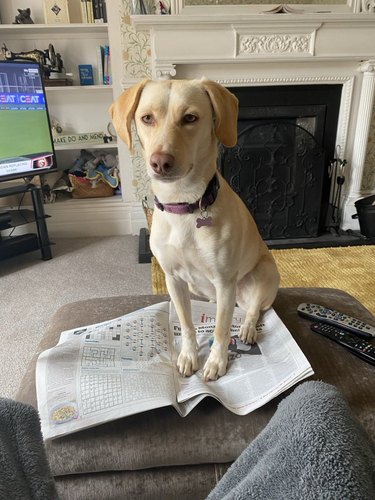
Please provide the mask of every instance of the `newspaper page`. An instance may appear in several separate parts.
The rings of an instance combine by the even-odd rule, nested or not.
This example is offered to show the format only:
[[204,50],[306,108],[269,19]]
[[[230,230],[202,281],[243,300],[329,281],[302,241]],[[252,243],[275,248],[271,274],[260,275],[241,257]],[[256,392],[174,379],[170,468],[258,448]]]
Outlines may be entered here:
[[63,332],[57,345],[41,354],[38,359],[36,369],[36,379],[38,406],[41,419],[42,432],[45,439],[55,438],[125,416],[176,403],[176,397],[172,357],[172,339],[169,329],[169,302],[163,302],[112,320]]
[[250,346],[242,343],[237,336],[245,313],[239,309],[235,309],[228,353],[229,361],[227,374],[216,381],[207,382],[203,380],[202,369],[209,354],[215,323],[216,304],[192,300],[193,321],[196,326],[199,349],[199,371],[187,379],[179,375],[176,365],[181,343],[181,330],[175,310],[169,302],[163,302],[105,322],[77,328],[63,332],[57,345],[41,354],[38,360],[36,370],[37,397],[43,435],[45,439],[55,438],[106,422],[152,409],[170,405],[174,406],[181,416],[186,416],[204,397],[211,396],[217,399],[229,410],[240,415],[246,414],[262,405],[292,385],[313,373],[311,367],[289,332],[273,310],[264,314],[258,326],[258,339],[256,344]]
[[[180,404],[179,411],[184,416],[190,412],[203,397],[208,395],[217,399],[229,410],[238,415],[245,415],[266,403],[299,381],[314,374],[308,361],[286,327],[273,309],[269,309],[261,317],[257,325],[258,338],[255,344],[251,345],[245,344],[239,339],[238,335],[246,313],[239,308],[235,308],[232,322],[230,343],[228,349],[228,365],[226,375],[213,382],[204,381],[202,371],[204,364],[208,357],[213,338],[215,324],[216,304],[197,301],[192,301],[192,310],[193,322],[196,328],[197,340],[199,347],[199,369],[192,377],[178,379],[179,385],[177,393],[177,400]],[[170,328],[174,337],[174,356],[178,356],[181,345],[180,325],[173,304],[171,304],[170,321]]]

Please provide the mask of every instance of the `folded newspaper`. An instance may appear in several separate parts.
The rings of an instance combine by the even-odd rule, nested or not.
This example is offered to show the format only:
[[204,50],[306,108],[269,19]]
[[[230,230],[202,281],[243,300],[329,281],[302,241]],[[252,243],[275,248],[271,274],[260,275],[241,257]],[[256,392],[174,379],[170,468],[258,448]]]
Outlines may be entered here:
[[273,309],[268,310],[257,325],[258,335],[257,344],[251,345],[242,343],[238,335],[245,313],[237,307],[234,313],[228,355],[229,360],[227,374],[215,381],[204,381],[202,374],[202,368],[208,356],[215,324],[216,304],[192,300],[192,311],[199,347],[199,370],[187,379],[179,375],[176,364],[181,344],[181,334],[180,325],[172,303],[162,302],[106,322],[85,326],[62,332],[58,345],[40,354],[36,368],[36,378],[38,405],[44,439],[51,439],[127,416],[168,405],[172,406],[184,417],[207,395],[216,398],[229,410],[238,415],[245,415],[266,403],[301,380],[313,374],[312,368],[288,330]]

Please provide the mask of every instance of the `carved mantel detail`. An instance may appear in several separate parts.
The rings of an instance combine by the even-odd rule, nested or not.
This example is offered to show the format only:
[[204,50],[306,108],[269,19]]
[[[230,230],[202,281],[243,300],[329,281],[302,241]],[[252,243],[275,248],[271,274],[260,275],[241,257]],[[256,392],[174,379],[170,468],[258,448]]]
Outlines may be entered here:
[[266,24],[262,27],[255,27],[250,30],[249,27],[238,25],[234,26],[236,45],[236,57],[245,59],[274,56],[279,58],[288,57],[306,57],[314,56],[316,36],[317,31],[321,27],[321,23],[301,23],[300,27],[295,24],[285,24],[281,27],[277,27]]
[[170,63],[164,64],[160,63],[162,64],[155,64],[153,75],[154,78],[161,80],[167,80],[172,79],[175,75],[176,77],[176,65]]
[[284,53],[293,54],[311,54],[311,50],[312,34],[275,34],[271,35],[239,35],[239,55],[244,54],[280,54]]
[[375,60],[373,59],[374,60],[369,60],[365,61],[360,64],[359,69],[362,73],[374,73],[375,71]]

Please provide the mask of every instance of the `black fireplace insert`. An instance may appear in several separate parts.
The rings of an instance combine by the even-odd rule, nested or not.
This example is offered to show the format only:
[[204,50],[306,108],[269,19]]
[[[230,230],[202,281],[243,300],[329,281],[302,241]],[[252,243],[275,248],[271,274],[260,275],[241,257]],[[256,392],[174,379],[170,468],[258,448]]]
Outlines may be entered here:
[[244,202],[252,214],[264,239],[283,239],[316,237],[325,230],[331,180],[328,174],[329,163],[334,158],[337,127],[342,85],[304,85],[257,87],[241,87],[229,89],[238,97],[240,104],[238,127],[238,144],[233,148],[222,148],[219,157],[218,166],[223,175]]

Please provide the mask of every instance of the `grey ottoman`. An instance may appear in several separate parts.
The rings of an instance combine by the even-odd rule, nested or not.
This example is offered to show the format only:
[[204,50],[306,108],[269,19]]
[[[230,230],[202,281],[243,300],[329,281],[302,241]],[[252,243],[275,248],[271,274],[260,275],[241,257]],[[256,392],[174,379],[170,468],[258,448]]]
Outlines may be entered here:
[[[246,416],[236,416],[212,399],[206,398],[186,418],[181,418],[173,408],[163,408],[125,418],[48,442],[45,448],[61,499],[181,499],[199,500],[207,495],[229,466],[268,423],[284,394]],[[363,362],[340,346],[310,331],[310,322],[298,316],[296,310],[300,302],[313,302],[335,308],[373,324],[375,319],[358,301],[346,293],[335,289],[320,289],[291,288],[280,289],[274,307],[310,362],[315,372],[314,378],[337,386],[345,396],[351,408],[371,437],[375,439],[375,394],[374,383],[375,367]],[[18,400],[36,406],[35,379],[35,363],[40,352],[56,344],[61,331],[83,325],[107,320],[169,298],[167,296],[120,296],[120,297],[87,300],[65,305],[57,311],[26,373],[17,396]]]

